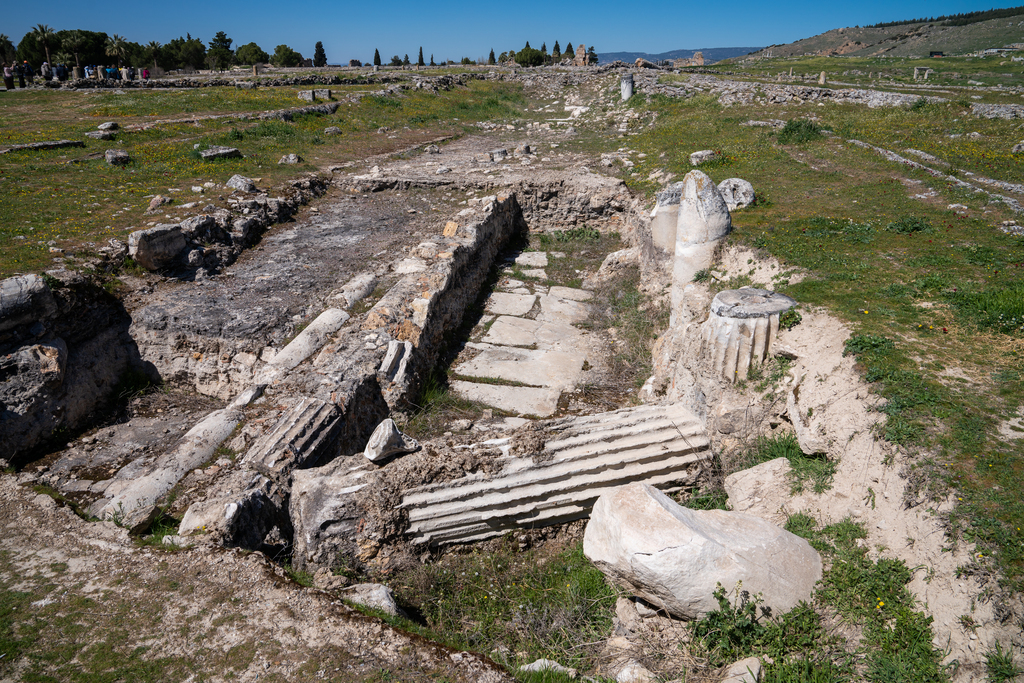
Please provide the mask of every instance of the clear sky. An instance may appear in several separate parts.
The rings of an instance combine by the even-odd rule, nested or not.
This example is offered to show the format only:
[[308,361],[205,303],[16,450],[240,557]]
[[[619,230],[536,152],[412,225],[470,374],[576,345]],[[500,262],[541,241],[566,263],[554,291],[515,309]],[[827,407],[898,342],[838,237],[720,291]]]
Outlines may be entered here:
[[323,41],[329,63],[341,63],[353,58],[368,61],[377,47],[385,62],[394,54],[415,60],[420,45],[427,60],[475,58],[522,47],[528,39],[534,47],[585,43],[600,52],[636,51],[654,54],[671,50],[782,44],[840,27],[1015,6],[1021,1],[994,4],[951,0],[864,1],[852,2],[734,0],[727,2],[650,0],[635,3],[594,0],[583,2],[524,0],[509,2],[390,0],[386,2],[355,2],[332,0],[223,2],[215,0],[173,0],[167,3],[132,0],[104,0],[100,3],[58,0],[49,3],[11,2],[2,13],[0,29],[17,44],[33,25],[44,23],[56,30],[76,28],[122,35],[125,39],[145,44],[153,40],[163,43],[188,33],[208,43],[217,31],[225,31],[235,47],[253,41],[270,54],[282,42],[311,58],[316,41]]

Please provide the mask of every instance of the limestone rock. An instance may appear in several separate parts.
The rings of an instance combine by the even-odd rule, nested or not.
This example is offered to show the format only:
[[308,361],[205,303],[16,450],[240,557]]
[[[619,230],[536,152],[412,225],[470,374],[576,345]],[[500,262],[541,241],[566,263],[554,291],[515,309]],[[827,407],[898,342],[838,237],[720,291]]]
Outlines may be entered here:
[[724,482],[730,508],[737,512],[746,512],[764,508],[763,501],[784,501],[789,498],[791,489],[790,481],[791,467],[787,458],[781,457],[729,475]]
[[318,89],[313,89],[314,98],[324,100],[330,100],[332,97],[332,91],[329,89],[325,89],[322,88]]
[[651,215],[652,219],[651,226],[652,240],[656,246],[668,253],[673,254],[675,250],[676,232],[679,209],[684,183],[678,182],[670,185],[656,194],[656,205]]
[[337,135],[341,134],[341,129],[336,126],[332,126],[324,128],[324,135]]
[[173,224],[162,224],[149,229],[132,232],[129,236],[128,245],[129,256],[133,258],[139,265],[148,270],[153,271],[171,266],[178,260],[187,245],[179,225]]
[[255,183],[249,178],[236,174],[231,177],[225,184],[227,187],[249,193],[256,191]]
[[207,160],[229,158],[241,158],[242,155],[239,149],[223,146],[213,146],[205,150],[199,152],[202,159]]
[[0,333],[4,332],[26,323],[45,319],[58,312],[52,293],[42,278],[37,275],[30,274],[12,277],[0,281]]
[[401,613],[390,589],[384,585],[372,583],[360,583],[343,589],[342,594],[345,599],[364,606],[382,611],[393,616],[397,616]]
[[780,314],[796,305],[796,301],[789,297],[771,291],[747,287],[736,290],[726,290],[718,293],[712,301],[708,318],[702,326],[703,351],[715,374],[730,382],[745,380],[750,366],[764,363],[778,334]]
[[281,157],[278,164],[287,164],[289,165],[301,163],[304,160],[298,155],[293,153],[289,153]]
[[106,150],[105,155],[105,159],[108,164],[116,166],[123,166],[128,164],[132,160],[126,150],[111,149],[113,150]]
[[101,124],[97,128],[101,131],[113,131],[119,129],[119,124],[115,122],[106,122]]
[[86,137],[99,140],[108,141],[114,139],[114,135],[107,131],[90,131],[85,133]]
[[151,200],[145,212],[147,214],[153,214],[159,212],[161,207],[174,201],[169,197],[162,195],[156,195]]
[[308,102],[314,102],[316,98],[313,90],[301,90],[303,91],[298,91],[297,95],[298,99]]
[[762,667],[761,660],[757,657],[750,657],[738,661],[728,667],[722,680],[721,683],[756,683],[760,680]]
[[691,171],[683,179],[682,194],[678,211],[674,257],[672,295],[672,312],[674,317],[679,312],[683,299],[683,291],[697,272],[710,267],[715,249],[720,241],[726,237],[731,229],[731,214],[718,188],[708,176],[700,171]]
[[578,675],[578,670],[564,666],[555,661],[541,658],[529,664],[521,665],[520,671],[535,673],[550,671],[564,674],[574,680]]
[[809,600],[815,584],[821,577],[822,565],[818,553],[804,540],[768,522],[748,514],[716,510],[697,511],[684,508],[647,483],[633,483],[602,495],[595,504],[584,536],[584,552],[610,579],[678,617],[694,619],[719,608],[713,594],[718,583],[730,591],[741,581],[744,590],[763,595],[764,604],[780,614],[793,608],[802,600]]
[[755,194],[753,186],[748,181],[737,178],[730,178],[719,183],[718,188],[730,211],[740,208],[745,208],[753,204],[755,200]]
[[364,456],[372,462],[377,463],[384,461],[394,455],[413,452],[419,449],[418,442],[400,431],[395,423],[391,418],[387,418],[379,424],[371,436],[364,451]]
[[428,154],[440,154],[440,150],[439,146],[435,145],[430,145],[426,147],[425,152]]
[[698,166],[712,160],[717,159],[719,155],[714,150],[702,150],[691,154],[690,154],[689,158],[692,166]]

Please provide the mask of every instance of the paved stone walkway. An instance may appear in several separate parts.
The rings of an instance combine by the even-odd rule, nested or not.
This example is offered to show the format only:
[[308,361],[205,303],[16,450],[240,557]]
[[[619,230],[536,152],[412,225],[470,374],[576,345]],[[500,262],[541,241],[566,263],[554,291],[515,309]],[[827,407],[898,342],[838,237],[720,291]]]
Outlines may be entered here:
[[[484,315],[470,336],[478,341],[470,341],[452,368],[456,378],[452,383],[454,390],[465,398],[520,415],[548,417],[555,413],[562,393],[573,389],[582,383],[588,367],[589,333],[573,326],[589,318],[592,291],[558,286],[544,286],[511,278],[512,270],[507,268],[497,288],[488,299]],[[565,256],[557,252],[524,252],[516,258],[516,264],[526,278],[545,278],[549,260]]]

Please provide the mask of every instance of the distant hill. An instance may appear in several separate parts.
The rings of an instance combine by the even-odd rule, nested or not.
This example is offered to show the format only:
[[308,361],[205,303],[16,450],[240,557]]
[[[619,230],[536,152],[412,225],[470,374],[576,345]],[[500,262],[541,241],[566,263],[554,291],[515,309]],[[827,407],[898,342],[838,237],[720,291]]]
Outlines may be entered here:
[[761,47],[724,47],[722,48],[706,48],[694,50],[686,49],[679,49],[664,53],[652,54],[641,52],[618,52],[598,53],[600,63],[608,63],[618,60],[625,62],[634,62],[638,58],[642,58],[652,62],[685,58],[690,58],[698,51],[702,52],[706,63],[710,63],[744,55],[761,50]]
[[959,15],[938,18],[934,21],[894,22],[867,27],[849,27],[836,29],[787,44],[770,46],[759,52],[757,56],[770,55],[776,57],[811,55],[825,56],[844,55],[864,57],[927,57],[931,51],[939,51],[949,55],[972,53],[987,49],[1004,47],[1016,43],[1024,43],[1024,8],[1012,8],[1020,10],[1020,14],[979,21],[977,17],[966,17]]

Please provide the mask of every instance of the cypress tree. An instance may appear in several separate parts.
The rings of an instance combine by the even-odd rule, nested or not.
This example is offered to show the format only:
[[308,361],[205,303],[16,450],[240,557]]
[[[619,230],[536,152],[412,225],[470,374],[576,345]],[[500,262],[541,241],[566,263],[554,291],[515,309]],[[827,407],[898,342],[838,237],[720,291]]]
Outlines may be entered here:
[[424,66],[425,64],[423,56],[423,55],[422,45],[419,49],[419,52],[417,64],[419,66]]
[[493,65],[496,63],[494,51],[495,50],[491,49],[489,55],[488,59],[488,63],[489,65]]
[[432,66],[436,66],[433,55],[431,53],[430,61],[429,65]]
[[381,65],[381,58],[378,49],[375,49],[374,57],[373,59],[373,63],[376,67]]

